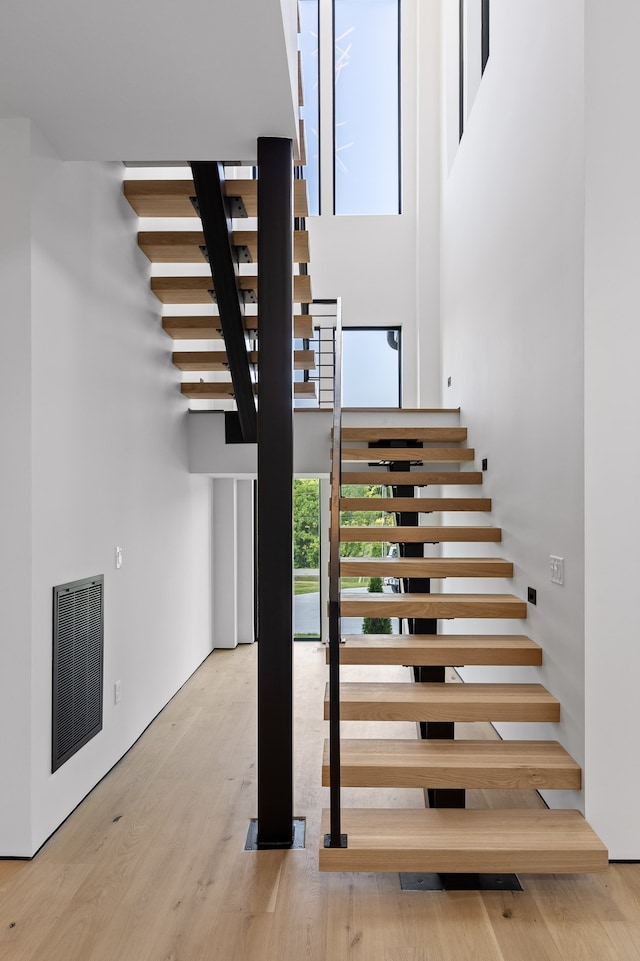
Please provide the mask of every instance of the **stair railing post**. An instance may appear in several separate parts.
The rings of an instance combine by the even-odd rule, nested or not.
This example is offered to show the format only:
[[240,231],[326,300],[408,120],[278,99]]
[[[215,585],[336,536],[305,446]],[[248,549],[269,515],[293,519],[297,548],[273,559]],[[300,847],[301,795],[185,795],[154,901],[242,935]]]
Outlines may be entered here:
[[340,647],[341,633],[340,610],[340,521],[342,398],[342,336],[341,303],[339,298],[336,303],[335,353],[334,396],[331,465],[330,548],[329,571],[329,677],[330,767],[330,832],[324,836],[324,847],[347,847],[347,836],[341,832],[341,798],[340,723]]

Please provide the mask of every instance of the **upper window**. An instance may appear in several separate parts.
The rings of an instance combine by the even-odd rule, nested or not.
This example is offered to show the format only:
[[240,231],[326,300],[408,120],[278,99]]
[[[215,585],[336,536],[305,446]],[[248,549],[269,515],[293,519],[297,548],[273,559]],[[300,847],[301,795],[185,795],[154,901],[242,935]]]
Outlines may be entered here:
[[319,215],[320,205],[319,162],[320,150],[319,78],[319,0],[302,0],[299,4],[300,25],[299,46],[302,65],[303,97],[303,106],[300,113],[305,123],[306,155],[307,163],[304,169],[307,183],[309,210],[310,215]]
[[490,51],[490,0],[459,0],[459,137],[462,138],[481,80],[488,62]]
[[334,213],[347,215],[376,214],[399,214],[400,207],[400,0],[334,0]]

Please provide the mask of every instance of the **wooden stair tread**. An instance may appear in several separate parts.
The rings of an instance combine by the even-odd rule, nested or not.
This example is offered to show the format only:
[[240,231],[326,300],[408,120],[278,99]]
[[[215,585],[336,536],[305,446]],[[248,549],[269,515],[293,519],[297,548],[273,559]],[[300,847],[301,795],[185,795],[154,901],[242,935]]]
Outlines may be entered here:
[[[124,194],[136,213],[142,217],[192,217],[198,219],[190,198],[195,195],[193,180],[128,180],[124,182]],[[249,179],[231,179],[225,181],[225,195],[230,198],[241,198],[247,217],[257,217],[257,180]],[[306,180],[295,180],[294,181],[294,217],[308,217],[307,186]]]
[[375,576],[403,578],[490,577],[505,577],[509,578],[513,576],[513,563],[499,558],[384,558],[343,558],[340,562],[340,577],[371,577]]
[[[557,722],[560,717],[560,703],[541,684],[416,683],[390,682],[343,682],[340,686],[340,720],[418,721],[542,721]],[[325,721],[329,716],[328,684],[325,696]]]
[[[163,316],[162,321],[162,327],[168,335],[175,339],[194,339],[199,340],[222,339],[222,330],[219,316]],[[307,314],[296,314],[293,318],[293,336],[298,339],[312,339],[314,335],[312,316]],[[257,331],[259,323],[258,315],[244,315],[244,326],[247,331]]]
[[[574,810],[509,809],[493,810],[419,809],[347,809],[342,811],[342,831],[348,835],[347,848],[321,848],[319,854],[320,871],[349,871],[491,873],[588,873],[604,871],[608,869],[608,851],[579,812]],[[329,831],[329,812],[323,810],[321,837]]]
[[366,511],[407,512],[428,513],[442,511],[463,511],[490,512],[492,508],[491,498],[431,498],[409,497],[340,497],[340,511]]
[[521,619],[527,617],[527,602],[517,597],[509,594],[399,593],[379,593],[363,592],[359,593],[341,592],[340,603],[340,616],[403,617],[434,618],[444,619],[460,617],[477,618],[512,618]]
[[408,427],[404,426],[394,427],[347,427],[343,426],[341,432],[343,441],[371,441],[400,440],[458,442],[466,440],[467,436],[467,428],[461,427]]
[[[540,665],[542,661],[542,648],[529,638],[522,635],[392,635],[362,634],[345,636],[340,647],[340,663],[345,664],[390,664],[438,666],[490,665]],[[329,660],[328,646],[326,652],[327,664]]]
[[[198,383],[185,382],[180,385],[181,393],[190,399],[209,400],[226,400],[235,398],[233,386],[230,381],[220,381],[207,383]],[[312,381],[294,381],[294,396],[316,397],[316,384]],[[254,391],[257,392],[258,385],[254,383]]]
[[401,471],[395,472],[387,471],[371,470],[369,471],[343,471],[341,478],[342,485],[360,485],[375,484],[395,486],[401,485],[416,486],[441,485],[481,485],[483,481],[483,473],[478,471]]
[[[188,304],[211,303],[213,299],[211,293],[214,289],[214,282],[209,274],[199,276],[162,276],[152,277],[150,283],[151,289],[162,303],[171,304]],[[294,303],[308,303],[312,301],[310,276],[303,274],[295,274],[293,280]],[[258,298],[258,275],[249,275],[243,274],[238,276],[238,284],[241,291],[252,292]]]
[[485,527],[463,526],[434,526],[413,527],[399,526],[344,526],[340,528],[340,541],[345,542],[366,542],[415,543],[463,542],[499,542],[501,538],[501,529],[489,526]]
[[[204,232],[200,231],[142,231],[138,233],[138,244],[150,261],[157,263],[203,263],[207,261],[201,248],[205,245]],[[254,231],[232,231],[232,244],[237,247],[247,248],[250,258],[247,262],[257,262],[258,232]],[[293,259],[295,263],[307,263],[310,261],[308,231],[296,230],[293,236]]]
[[[466,740],[372,739],[342,739],[340,748],[342,785],[353,787],[441,788],[535,790],[546,789],[579,790],[581,786],[581,767],[557,741],[494,741]],[[329,786],[329,739],[324,744],[322,785]]]
[[472,448],[449,447],[391,448],[369,448],[347,447],[342,446],[341,459],[343,463],[363,461],[370,462],[398,462],[402,461],[443,463],[448,462],[462,462],[473,461],[476,453]]
[[[214,351],[201,351],[173,352],[172,359],[175,366],[184,371],[223,371],[228,369],[228,359],[227,352],[222,350]],[[311,350],[297,350],[293,353],[295,370],[315,370],[315,352]],[[257,365],[258,361],[258,351],[248,351],[249,364]]]

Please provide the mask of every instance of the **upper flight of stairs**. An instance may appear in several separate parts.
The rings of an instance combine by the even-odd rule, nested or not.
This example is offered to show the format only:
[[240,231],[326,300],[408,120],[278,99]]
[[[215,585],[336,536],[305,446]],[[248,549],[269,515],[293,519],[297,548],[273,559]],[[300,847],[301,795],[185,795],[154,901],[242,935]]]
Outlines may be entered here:
[[[180,168],[179,175],[186,179],[128,180],[124,182],[124,195],[140,218],[162,218],[161,230],[145,229],[138,233],[138,245],[151,263],[162,267],[150,277],[150,287],[163,308],[178,312],[162,315],[162,328],[175,341],[195,341],[188,351],[175,351],[172,360],[178,370],[198,376],[183,378],[180,388],[182,395],[194,401],[227,402],[235,398],[225,351],[216,344],[224,338],[217,308],[215,285],[210,271],[206,269],[208,259],[204,235],[197,211],[194,181],[185,176],[189,168]],[[237,264],[237,285],[246,308],[243,320],[253,381],[257,382],[259,318],[259,293],[256,267],[258,252],[258,231],[253,223],[249,229],[239,229],[239,222],[258,216],[258,180],[236,176],[224,181],[228,210],[234,225],[229,238]],[[297,311],[294,317],[294,338],[302,340],[305,348],[314,336],[313,321],[308,311],[312,299],[311,280],[306,268],[310,259],[308,232],[304,228],[304,219],[308,214],[306,180],[294,179],[294,216],[298,218],[293,236],[293,260],[298,269],[294,274],[293,293]],[[307,377],[316,367],[314,350],[304,349],[295,352],[295,370],[304,372],[304,380],[296,380],[294,387],[295,396],[307,399],[316,397],[315,383]],[[206,316],[181,316],[192,305],[207,305],[211,310]],[[170,222],[177,217],[175,229],[167,228],[166,218]],[[185,271],[185,265],[193,265],[193,271]],[[168,273],[174,263],[177,270]]]
[[[562,706],[541,684],[445,682],[445,670],[468,665],[540,666],[543,653],[538,643],[521,633],[437,634],[437,620],[453,618],[527,619],[527,604],[509,593],[430,593],[430,579],[461,578],[512,578],[513,563],[497,557],[424,557],[424,544],[500,542],[501,529],[489,526],[418,523],[418,519],[440,511],[491,512],[492,504],[488,497],[415,496],[418,488],[429,485],[480,485],[483,475],[472,470],[473,450],[455,445],[466,441],[466,429],[458,427],[344,428],[342,483],[393,486],[392,497],[340,497],[341,511],[393,512],[398,526],[340,526],[341,543],[392,543],[401,545],[398,557],[342,557],[340,577],[395,577],[405,590],[399,593],[340,592],[340,616],[399,618],[400,633],[347,635],[340,647],[340,665],[406,665],[419,680],[409,682],[342,679],[339,688],[342,721],[415,721],[421,738],[355,738],[341,740],[341,783],[345,788],[423,788],[431,806],[419,809],[343,808],[341,829],[348,837],[347,847],[321,847],[321,870],[471,873],[574,873],[606,870],[607,850],[578,811],[519,808],[492,810],[464,808],[465,790],[580,790],[582,782],[581,768],[556,740],[519,740],[455,739],[455,724],[502,721],[556,723]],[[329,747],[325,742],[322,783],[330,785]],[[424,463],[458,463],[457,470],[424,470]],[[350,471],[353,461],[367,462],[366,470]],[[329,832],[329,817],[324,812],[322,834]],[[325,698],[325,720],[330,714],[328,689]]]

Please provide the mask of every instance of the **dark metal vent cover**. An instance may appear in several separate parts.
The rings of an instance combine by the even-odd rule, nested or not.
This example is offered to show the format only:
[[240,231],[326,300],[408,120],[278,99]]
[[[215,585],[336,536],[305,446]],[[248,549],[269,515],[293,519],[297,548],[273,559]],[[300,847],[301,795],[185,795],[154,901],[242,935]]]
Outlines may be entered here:
[[102,729],[103,680],[103,599],[104,575],[94,577],[54,587],[53,592],[53,682],[52,771],[56,770],[95,735]]

